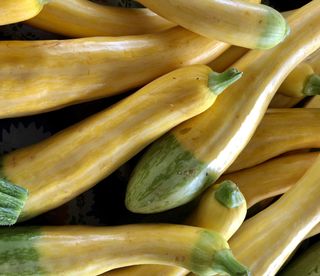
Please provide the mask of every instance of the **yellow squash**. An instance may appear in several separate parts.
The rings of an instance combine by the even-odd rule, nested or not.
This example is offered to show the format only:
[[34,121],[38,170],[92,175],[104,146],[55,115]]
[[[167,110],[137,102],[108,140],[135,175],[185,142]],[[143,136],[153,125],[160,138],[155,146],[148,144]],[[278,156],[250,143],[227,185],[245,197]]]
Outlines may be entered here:
[[33,18],[27,21],[27,23],[41,29],[71,37],[109,36],[118,36],[135,35],[159,32],[174,26],[175,24],[164,19],[147,9],[137,8],[133,9],[107,6],[95,3],[88,0],[52,0],[46,4],[40,14]]
[[0,76],[0,118],[20,116],[38,113],[60,108],[72,104],[109,96],[121,93],[130,89],[141,86],[170,71],[190,64],[207,63],[228,48],[227,44],[202,37],[181,28],[176,28],[157,34],[121,37],[99,37],[68,40],[34,41],[0,41],[0,61],[1,65]]
[[241,47],[235,46],[231,46],[219,56],[208,64],[209,67],[218,72],[222,72],[228,68],[246,54],[249,50],[248,48]]
[[292,71],[284,81],[279,88],[278,93],[275,95],[270,104],[269,107],[276,108],[286,108],[291,107],[295,105],[301,101],[307,96],[312,96],[320,94],[320,76],[315,73],[311,65],[306,62],[302,62]]
[[292,108],[286,109],[269,109],[266,113],[264,117],[250,141],[231,166],[227,170],[228,173],[242,170],[242,169],[252,167],[267,160],[284,153],[295,150],[320,147],[320,109]]
[[233,256],[226,241],[219,233],[196,227],[168,224],[141,224],[139,225],[127,225],[112,227],[62,226],[54,227],[22,227],[0,228],[0,242],[1,246],[0,257],[0,270],[2,275],[15,275],[88,276],[97,275],[106,271],[125,266],[139,264],[163,264],[180,266],[192,271],[200,276],[221,275],[250,275],[248,270],[238,262]]
[[299,103],[302,99],[303,98],[293,97],[288,96],[278,93],[280,94],[275,94],[269,105],[269,108],[289,108],[293,107]]
[[306,173],[298,182],[297,184],[286,193],[277,201],[269,207],[243,223],[240,228],[230,240],[230,246],[233,251],[235,256],[242,262],[249,267],[253,275],[275,275],[286,260],[304,238],[320,221],[320,206],[319,202],[320,194],[320,156],[318,156],[311,168]]
[[[197,65],[178,69],[153,81],[135,93],[107,109],[90,117],[79,123],[66,129],[39,143],[16,151],[2,157],[0,187],[2,182],[15,184],[28,190],[29,195],[19,220],[25,220],[63,204],[88,189],[107,176],[154,140],[179,123],[204,111],[214,103],[217,95],[225,88],[241,76],[239,72],[233,69],[221,74],[214,73],[210,68],[204,65]],[[0,211],[0,224],[12,224],[3,220],[3,215]],[[0,206],[7,204],[0,201]],[[14,222],[14,218],[9,217]]]
[[320,96],[315,96],[311,98],[304,106],[304,108],[320,108]]
[[305,173],[312,165],[319,154],[318,152],[311,152],[307,153],[294,154],[273,159],[253,167],[236,172],[223,175],[219,179],[220,181],[230,179],[236,183],[243,194],[246,200],[248,208],[261,201],[284,193],[290,189]]
[[320,223],[318,223],[308,234],[306,237],[307,238],[312,237],[319,234],[320,232]]
[[[236,185],[230,181],[223,181],[223,182],[208,189],[201,198],[199,203],[195,209],[187,219],[184,224],[194,226],[205,228],[219,233],[227,240],[237,231],[244,220],[246,215],[246,201]],[[150,275],[155,276],[159,276],[163,275],[168,276],[186,275],[190,272],[184,268],[155,265],[144,265],[142,266],[135,266],[112,271],[104,274],[104,276],[122,276],[131,275],[148,276]]]
[[267,6],[259,4],[238,0],[229,1],[209,0],[191,0],[187,1],[181,0],[177,0],[173,1],[169,0],[139,0],[139,2],[156,13],[171,21],[176,23],[187,29],[211,39],[217,39],[234,45],[256,49],[256,48],[263,49],[272,48],[283,40],[289,32],[289,28],[285,20],[279,12]]
[[0,26],[3,25],[19,22],[29,19],[35,16],[40,12],[43,7],[43,5],[49,0],[1,0],[0,7]]
[[138,163],[129,181],[126,194],[126,206],[130,211],[140,213],[156,213],[179,206],[195,198],[222,175],[233,162],[250,140],[261,120],[272,98],[281,84],[291,71],[310,54],[320,46],[320,0],[314,0],[297,11],[288,20],[292,31],[285,41],[269,51],[252,50],[233,65],[244,73],[242,79],[228,89],[228,94],[220,96],[214,108],[210,108],[205,112],[181,124],[155,142],[142,157]]

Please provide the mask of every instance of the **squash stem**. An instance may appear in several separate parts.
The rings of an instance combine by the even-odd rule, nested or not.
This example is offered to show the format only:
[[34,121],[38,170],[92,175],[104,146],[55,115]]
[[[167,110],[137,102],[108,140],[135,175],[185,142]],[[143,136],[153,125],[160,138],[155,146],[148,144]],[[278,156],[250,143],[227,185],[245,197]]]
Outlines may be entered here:
[[243,73],[234,68],[231,68],[221,73],[213,72],[212,71],[209,75],[208,85],[210,90],[215,94],[218,95],[223,92],[226,88],[235,82],[239,79],[240,79]]
[[218,201],[224,206],[228,208],[234,208],[238,207],[244,203],[245,199],[244,197],[235,183],[229,180],[226,180],[219,184],[217,189],[215,193],[215,197],[217,201]]
[[229,275],[236,276],[243,276],[247,275],[247,276],[251,275],[249,269],[237,261],[234,257],[231,251],[232,250],[224,249],[226,250],[221,250],[217,252],[214,256],[215,263],[219,264],[223,267],[225,272]]
[[2,176],[0,179],[0,225],[2,226],[15,224],[23,208],[28,196],[28,191],[24,188],[15,185],[11,183]]
[[319,95],[320,93],[320,76],[316,74],[312,74],[308,79],[304,88],[303,93],[304,95],[309,96]]

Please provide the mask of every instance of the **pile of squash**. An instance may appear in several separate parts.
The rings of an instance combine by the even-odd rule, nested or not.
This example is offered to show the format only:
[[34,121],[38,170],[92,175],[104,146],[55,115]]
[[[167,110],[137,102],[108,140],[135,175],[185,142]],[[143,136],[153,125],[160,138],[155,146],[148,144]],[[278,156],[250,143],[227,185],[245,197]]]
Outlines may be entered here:
[[[320,0],[313,0],[300,8],[282,14],[257,0],[138,0],[145,8],[132,9],[107,6],[84,0],[0,0],[0,26],[22,21],[32,26],[69,37],[62,40],[0,41],[0,119],[44,113],[80,103],[108,97],[128,92],[119,102],[36,144],[9,153],[1,157],[0,195],[0,275],[124,275],[129,276],[236,275],[320,275],[320,247],[317,243],[287,264],[304,240],[318,234],[320,230],[320,133],[320,25]],[[140,154],[128,181],[124,204],[130,212],[144,215],[160,213],[193,204],[192,209],[181,223],[139,223],[114,226],[25,226],[24,222],[62,205],[88,190],[138,154]]]

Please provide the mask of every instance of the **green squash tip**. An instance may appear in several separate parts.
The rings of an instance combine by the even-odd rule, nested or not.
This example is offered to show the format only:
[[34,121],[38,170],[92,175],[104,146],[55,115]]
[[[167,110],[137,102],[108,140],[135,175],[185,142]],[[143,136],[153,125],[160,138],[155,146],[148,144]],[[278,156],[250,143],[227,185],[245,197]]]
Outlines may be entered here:
[[16,223],[28,197],[28,191],[24,188],[13,184],[9,181],[3,177],[0,178],[0,226],[8,226],[12,225]]
[[238,187],[235,183],[229,180],[226,180],[219,184],[215,193],[215,197],[217,201],[218,201],[224,206],[228,208],[236,208],[242,205],[245,201],[245,199]]
[[215,94],[218,95],[222,93],[225,89],[238,80],[242,77],[243,73],[239,71],[235,68],[231,68],[221,73],[213,72],[212,71],[209,75],[208,86],[211,91]]
[[314,74],[310,76],[306,82],[303,92],[303,94],[307,96],[311,96],[320,95],[320,76],[316,74]]

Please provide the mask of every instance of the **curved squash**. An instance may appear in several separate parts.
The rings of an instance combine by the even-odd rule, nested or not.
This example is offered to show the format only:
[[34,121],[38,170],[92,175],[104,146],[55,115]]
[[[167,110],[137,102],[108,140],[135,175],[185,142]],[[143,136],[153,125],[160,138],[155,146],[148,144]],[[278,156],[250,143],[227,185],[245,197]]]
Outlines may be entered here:
[[219,181],[230,179],[236,183],[243,194],[246,200],[248,208],[252,207],[255,204],[265,199],[273,197],[284,193],[290,189],[306,172],[312,165],[320,154],[317,152],[310,152],[308,153],[296,154],[275,158],[251,168],[241,170],[237,172],[222,175],[219,179]]
[[279,12],[267,6],[238,0],[229,1],[207,0],[188,0],[190,1],[178,0],[173,1],[167,0],[158,1],[156,0],[137,0],[142,4],[156,13],[171,21],[176,23],[187,29],[211,39],[217,39],[228,43],[234,45],[255,49],[266,49],[271,48],[282,42],[289,32],[289,28],[285,20]]
[[220,96],[214,108],[210,109],[175,128],[153,144],[138,163],[130,179],[126,195],[126,205],[129,210],[139,213],[156,213],[182,205],[196,197],[215,181],[232,163],[249,141],[260,122],[273,96],[282,82],[287,76],[299,63],[320,46],[320,29],[316,27],[320,25],[320,1],[316,0],[303,7],[290,17],[289,21],[292,31],[285,41],[274,48],[267,51],[252,50],[235,64],[241,71],[245,72],[243,78],[228,89],[228,94]]
[[77,226],[0,228],[0,239],[1,249],[0,256],[0,271],[4,275],[96,275],[112,269],[129,265],[154,263],[181,266],[203,276],[222,274],[237,275],[249,275],[249,271],[234,259],[227,243],[218,233],[200,228],[180,225],[160,224],[142,225],[128,225],[112,227],[93,227]]
[[[178,69],[155,80],[133,94],[109,108],[86,119],[37,144],[24,148],[3,156],[1,170],[1,180],[19,185],[29,191],[29,195],[19,220],[25,220],[63,204],[88,189],[107,176],[151,142],[179,123],[202,112],[214,103],[217,95],[225,88],[240,77],[241,73],[233,69],[221,74],[215,73],[208,67],[204,65],[198,65]],[[14,224],[14,218],[10,217]],[[0,218],[3,218],[1,211]]]
[[43,6],[47,1],[48,0],[1,0],[0,11],[0,26],[3,25],[19,22],[29,19],[35,16],[42,10]]
[[228,48],[227,44],[221,42],[209,40],[178,27],[158,34],[112,38],[105,37],[87,38],[70,40],[36,41],[4,41],[0,43],[0,61],[1,65],[0,72],[0,118],[14,117],[44,112],[77,103],[118,94],[143,85],[172,70],[188,65],[200,63],[206,63]]
[[298,182],[298,183],[273,204],[253,217],[243,223],[240,228],[230,240],[230,245],[236,257],[242,262],[249,267],[253,275],[275,275],[285,261],[288,257],[305,237],[320,221],[320,207],[319,203],[320,193],[320,157],[319,155],[313,165]]
[[252,167],[281,154],[291,151],[301,149],[316,148],[320,147],[320,109],[290,108],[286,109],[269,109],[265,115],[250,141],[231,166],[227,170],[228,173],[242,170],[242,169]]
[[41,29],[71,37],[111,36],[118,36],[135,35],[160,32],[176,25],[164,19],[147,9],[138,8],[134,9],[106,6],[86,0],[52,0],[46,4],[41,12],[35,17],[27,21],[28,24]]
[[[183,224],[205,228],[219,233],[227,240],[237,231],[244,220],[246,215],[246,201],[236,185],[230,181],[223,181],[223,182],[208,189],[201,198],[199,204]],[[142,266],[135,266],[121,269],[105,273],[104,276],[122,276],[131,275],[148,276],[150,275],[155,276],[159,276],[163,275],[168,276],[186,275],[190,272],[182,268],[157,265],[144,265]]]

